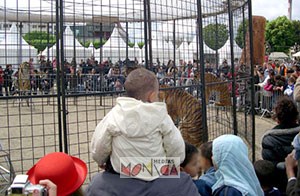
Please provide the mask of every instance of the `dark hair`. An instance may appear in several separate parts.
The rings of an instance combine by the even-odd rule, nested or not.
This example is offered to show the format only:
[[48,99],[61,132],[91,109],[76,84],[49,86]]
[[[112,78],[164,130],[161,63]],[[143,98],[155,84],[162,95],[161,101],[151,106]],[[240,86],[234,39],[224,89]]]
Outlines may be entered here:
[[275,171],[275,167],[272,162],[265,160],[259,160],[254,163],[254,168],[257,176],[259,180],[262,187],[270,188],[273,187],[274,183],[274,179],[276,178]]
[[269,71],[269,75],[274,76],[275,76],[275,73],[273,69],[272,69],[270,70]]
[[274,110],[275,110],[275,113],[274,118],[278,120],[280,124],[284,124],[287,125],[296,123],[296,122],[298,118],[298,114],[299,114],[296,106],[294,102],[290,98],[284,97],[277,102],[277,103]]
[[294,77],[290,77],[288,80],[288,82],[295,83],[296,81]]
[[185,157],[184,161],[180,164],[181,167],[185,167],[191,160],[193,156],[193,155],[198,153],[198,149],[193,145],[186,142],[185,143]]
[[211,164],[212,165],[213,165],[212,158],[212,142],[210,141],[211,142],[207,142],[201,145],[200,148],[201,156],[202,156],[209,160]]

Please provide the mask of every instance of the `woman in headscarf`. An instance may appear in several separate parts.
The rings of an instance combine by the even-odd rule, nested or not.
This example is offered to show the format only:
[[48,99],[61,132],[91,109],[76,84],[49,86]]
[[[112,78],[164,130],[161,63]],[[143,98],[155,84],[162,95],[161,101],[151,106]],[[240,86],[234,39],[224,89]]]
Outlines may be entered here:
[[248,158],[248,151],[247,147],[240,137],[232,135],[224,135],[217,138],[213,141],[213,160],[216,170],[215,174],[217,181],[213,187],[212,186],[214,196],[225,196],[223,195],[232,196],[263,196],[264,194],[260,186],[258,179],[256,175],[252,164]]

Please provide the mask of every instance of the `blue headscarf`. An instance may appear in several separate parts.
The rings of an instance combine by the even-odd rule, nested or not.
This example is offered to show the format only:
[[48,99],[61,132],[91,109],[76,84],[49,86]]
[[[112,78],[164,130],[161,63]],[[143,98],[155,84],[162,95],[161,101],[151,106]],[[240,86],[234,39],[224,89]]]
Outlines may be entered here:
[[257,177],[255,173],[254,168],[248,157],[248,151],[247,147],[240,137],[232,135],[224,135],[217,138],[213,141],[213,160],[215,165],[217,169],[215,174],[217,181],[213,187],[212,186],[213,191],[223,186],[229,186],[234,188],[241,192],[243,196],[262,196],[264,195]]

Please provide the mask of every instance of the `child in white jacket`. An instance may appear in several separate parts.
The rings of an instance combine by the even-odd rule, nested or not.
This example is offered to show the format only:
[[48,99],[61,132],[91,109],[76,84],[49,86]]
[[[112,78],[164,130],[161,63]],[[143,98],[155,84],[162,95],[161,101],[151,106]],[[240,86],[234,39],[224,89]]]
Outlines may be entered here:
[[[143,163],[147,164],[147,157],[179,157],[181,163],[185,157],[185,145],[180,132],[176,127],[168,113],[165,103],[158,102],[159,85],[156,77],[153,72],[141,68],[133,71],[129,74],[126,80],[125,85],[126,92],[128,97],[123,97],[117,98],[116,106],[109,112],[97,126],[92,138],[91,147],[93,159],[97,162],[99,166],[103,166],[109,157],[112,166],[115,172],[121,173],[120,158],[123,160],[127,157],[129,162],[133,164]],[[152,181],[160,176],[157,172],[147,175],[147,172],[141,172],[133,177],[148,181]]]

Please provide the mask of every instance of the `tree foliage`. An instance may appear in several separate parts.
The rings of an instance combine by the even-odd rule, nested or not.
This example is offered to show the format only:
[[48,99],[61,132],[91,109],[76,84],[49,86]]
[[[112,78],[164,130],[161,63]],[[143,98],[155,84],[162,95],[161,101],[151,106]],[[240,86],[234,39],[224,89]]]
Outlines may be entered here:
[[140,49],[142,49],[144,46],[145,45],[144,42],[138,42],[137,44]]
[[244,48],[244,44],[246,36],[247,33],[249,29],[248,30],[249,26],[249,21],[247,20],[243,21],[239,26],[237,31],[237,35],[235,39],[235,40],[237,44],[240,48]]
[[293,21],[292,22],[292,23],[294,27],[294,42],[298,44],[300,44],[300,22],[299,20],[295,20]]
[[[39,31],[34,31],[26,33],[23,37],[24,39],[29,45],[30,45],[36,48],[39,52],[45,50],[46,47],[51,47],[56,43],[56,39],[55,35],[49,34],[49,36],[47,32]],[[48,40],[49,38],[49,42],[48,44]]]
[[210,24],[203,28],[203,38],[206,45],[210,48],[214,50],[217,50],[224,46],[226,42],[228,39],[228,33],[227,26],[224,24]]
[[295,44],[295,36],[296,38],[295,32],[295,28],[292,21],[291,21],[285,16],[281,16],[276,19],[271,21],[267,23],[266,30],[266,40],[269,44],[271,47],[271,52],[275,51],[278,52],[288,52],[289,48]]
[[134,42],[128,42],[128,46],[131,48],[133,48],[135,44]]

